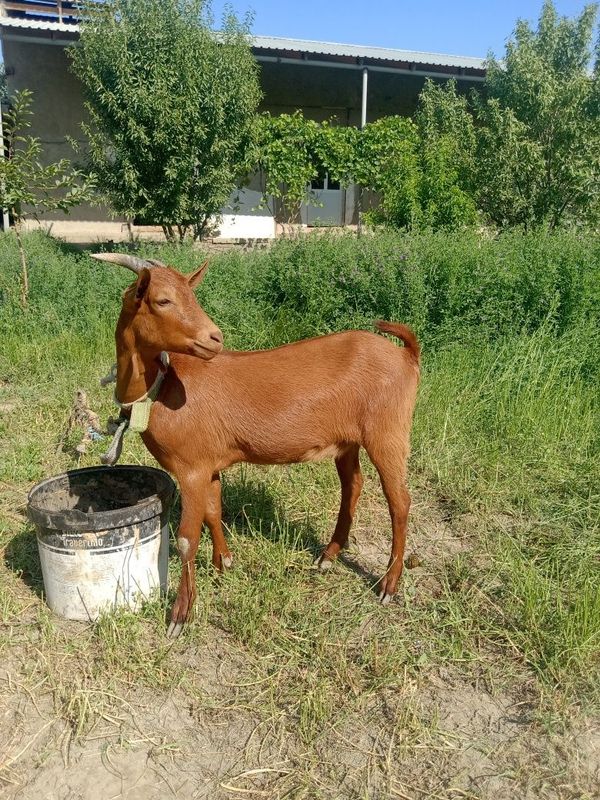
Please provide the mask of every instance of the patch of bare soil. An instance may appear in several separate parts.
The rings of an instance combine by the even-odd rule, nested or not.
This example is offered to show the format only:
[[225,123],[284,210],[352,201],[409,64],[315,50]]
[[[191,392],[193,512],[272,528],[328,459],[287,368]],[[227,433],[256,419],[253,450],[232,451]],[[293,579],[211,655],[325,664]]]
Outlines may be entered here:
[[[368,771],[370,777],[368,797],[433,798],[470,798],[480,800],[506,800],[542,798],[594,798],[600,796],[600,720],[575,717],[559,731],[549,732],[539,719],[534,691],[516,677],[496,689],[488,681],[468,679],[455,668],[429,674],[422,684],[410,691],[405,689],[374,712],[375,720],[364,714],[350,721],[345,736],[346,748],[337,748],[348,769],[341,783],[348,784],[346,797],[360,796],[352,773]],[[422,490],[414,491],[405,565],[418,567],[411,576],[418,594],[439,592],[440,563],[470,551],[480,523],[473,515],[459,512],[451,503]],[[366,490],[347,553],[342,557],[350,567],[375,580],[385,571],[390,547],[389,521],[386,508],[378,499],[376,481],[371,477]],[[499,527],[511,528],[515,521],[509,518],[494,520]],[[386,713],[395,722],[392,726],[380,724]]]
[[[123,797],[129,800],[157,800],[170,797],[179,798],[230,797],[224,786],[260,763],[278,764],[286,747],[269,732],[260,730],[260,719],[251,711],[232,702],[237,670],[242,666],[240,654],[221,642],[202,648],[201,653],[193,648],[180,657],[194,661],[202,672],[203,700],[191,702],[183,689],[166,692],[135,688],[102,714],[101,719],[84,738],[75,738],[71,726],[57,718],[51,697],[47,694],[25,690],[10,669],[0,673],[1,734],[0,783],[4,797],[22,800],[100,800]],[[276,772],[276,767],[270,766],[265,773]]]
[[19,405],[19,399],[11,392],[12,387],[8,381],[0,379],[0,417],[9,415],[17,409]]
[[2,729],[12,731],[8,741],[2,736],[4,797],[25,800],[92,800],[110,798],[154,800],[165,798],[301,797],[344,798],[476,798],[484,800],[597,797],[600,730],[588,728],[570,736],[546,736],[530,717],[528,708],[504,695],[497,696],[447,677],[419,694],[416,686],[382,699],[331,727],[316,743],[316,757],[300,745],[285,725],[264,724],[251,712],[242,708],[205,710],[190,706],[183,691],[164,696],[146,691],[131,701],[131,712],[118,723],[96,729],[81,742],[72,742],[68,728],[58,722],[46,702],[21,696],[2,712]]
[[598,785],[600,763],[598,759],[582,759],[583,752],[574,734],[548,734],[536,716],[535,707],[525,687],[512,687],[511,691],[492,693],[480,686],[469,685],[459,675],[446,672],[443,678],[430,677],[431,686],[422,693],[421,701],[424,712],[435,714],[438,739],[448,745],[442,758],[428,759],[429,767],[420,769],[421,787],[425,786],[445,797],[462,796],[500,800],[519,798],[575,798],[593,797]]

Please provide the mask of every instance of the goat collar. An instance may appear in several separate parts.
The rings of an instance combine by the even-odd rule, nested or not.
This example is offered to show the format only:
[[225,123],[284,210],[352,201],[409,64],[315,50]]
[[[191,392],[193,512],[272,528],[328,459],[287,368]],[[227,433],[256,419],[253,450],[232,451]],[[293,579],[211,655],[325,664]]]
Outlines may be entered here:
[[136,400],[128,403],[122,403],[118,400],[115,390],[114,398],[115,404],[122,410],[130,410],[131,414],[129,426],[129,430],[135,432],[142,433],[147,429],[149,421],[149,416],[152,404],[156,399],[158,395],[170,363],[168,352],[162,351],[159,358],[159,370],[155,380],[149,390]]

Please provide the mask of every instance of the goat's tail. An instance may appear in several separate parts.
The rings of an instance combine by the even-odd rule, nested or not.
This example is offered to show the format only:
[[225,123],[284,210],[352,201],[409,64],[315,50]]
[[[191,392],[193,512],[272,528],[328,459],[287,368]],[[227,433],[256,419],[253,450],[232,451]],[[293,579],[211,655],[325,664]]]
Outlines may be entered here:
[[420,345],[413,331],[407,326],[401,323],[383,321],[379,320],[374,323],[376,328],[382,332],[390,334],[402,340],[405,347],[417,366],[420,364]]

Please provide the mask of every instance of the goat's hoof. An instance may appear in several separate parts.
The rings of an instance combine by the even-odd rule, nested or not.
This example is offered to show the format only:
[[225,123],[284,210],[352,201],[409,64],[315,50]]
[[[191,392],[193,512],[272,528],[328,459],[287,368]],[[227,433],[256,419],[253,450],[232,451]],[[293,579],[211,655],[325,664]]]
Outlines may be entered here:
[[323,555],[316,559],[313,565],[318,569],[323,572],[325,572],[331,569],[334,563]]
[[385,606],[387,605],[391,602],[393,595],[389,594],[388,595],[385,591],[381,591],[379,595],[379,598],[381,605]]
[[229,569],[232,567],[233,563],[233,558],[230,554],[226,556],[222,555],[221,558],[222,569]]
[[174,639],[178,638],[181,633],[183,629],[183,622],[176,622],[172,621],[169,626],[166,634],[167,638]]

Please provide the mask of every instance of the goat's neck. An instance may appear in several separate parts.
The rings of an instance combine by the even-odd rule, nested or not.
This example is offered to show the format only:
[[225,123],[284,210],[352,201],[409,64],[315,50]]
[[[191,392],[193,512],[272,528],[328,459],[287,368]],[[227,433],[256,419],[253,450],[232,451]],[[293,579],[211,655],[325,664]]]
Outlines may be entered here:
[[117,368],[116,397],[120,403],[130,403],[145,395],[149,391],[157,377],[159,370],[159,364],[160,352],[155,352],[151,350],[142,350],[136,347],[132,337],[126,335],[119,338],[117,345]]

